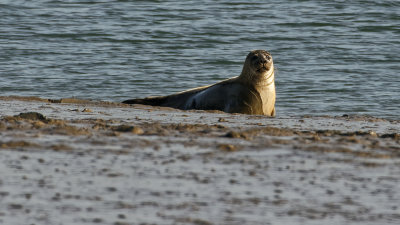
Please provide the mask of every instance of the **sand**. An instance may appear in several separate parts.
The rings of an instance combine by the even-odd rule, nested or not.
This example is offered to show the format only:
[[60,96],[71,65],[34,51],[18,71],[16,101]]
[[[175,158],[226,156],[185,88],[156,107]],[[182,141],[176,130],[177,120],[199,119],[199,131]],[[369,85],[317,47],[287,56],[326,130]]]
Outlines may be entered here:
[[287,117],[278,114],[276,118],[225,113],[214,111],[183,111],[166,108],[72,99],[51,100],[32,97],[0,97],[0,224],[193,224],[198,225],[227,224],[400,224],[400,121],[361,116],[341,115],[336,117],[324,116],[309,116]]

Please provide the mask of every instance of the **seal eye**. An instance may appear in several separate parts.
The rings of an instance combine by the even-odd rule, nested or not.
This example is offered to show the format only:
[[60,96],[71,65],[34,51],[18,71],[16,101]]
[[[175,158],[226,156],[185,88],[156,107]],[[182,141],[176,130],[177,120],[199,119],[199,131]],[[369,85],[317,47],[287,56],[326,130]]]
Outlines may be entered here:
[[255,55],[251,57],[251,60],[254,61],[258,59],[258,56]]

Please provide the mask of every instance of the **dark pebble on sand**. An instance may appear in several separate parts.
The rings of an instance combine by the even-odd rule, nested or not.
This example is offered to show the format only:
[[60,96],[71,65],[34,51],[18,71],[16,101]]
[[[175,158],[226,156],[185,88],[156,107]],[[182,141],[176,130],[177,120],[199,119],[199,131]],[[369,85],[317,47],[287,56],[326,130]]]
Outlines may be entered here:
[[9,209],[14,210],[21,210],[23,207],[23,205],[19,204],[9,204],[8,207]]
[[107,187],[107,189],[106,187],[107,191],[112,192],[116,192],[117,190],[117,188],[113,187]]
[[93,223],[100,223],[104,221],[100,218],[94,218],[93,221]]
[[242,136],[238,133],[233,131],[228,132],[225,136],[225,137],[234,138],[239,138]]
[[400,134],[398,133],[391,133],[387,134],[384,134],[379,137],[384,138],[391,138],[397,140],[399,140],[400,138]]
[[330,190],[328,190],[325,192],[329,195],[333,195],[334,193],[334,191]]
[[9,192],[3,191],[0,192],[0,197],[4,197],[9,195]]
[[122,132],[131,132],[135,134],[140,135],[144,133],[143,129],[140,128],[140,127],[125,125],[120,125],[115,128],[115,131]]
[[223,151],[230,152],[236,151],[237,149],[237,147],[231,144],[220,144],[216,147],[219,147],[217,148]]
[[130,225],[130,223],[120,222],[118,221],[113,224],[115,225]]
[[47,118],[43,115],[37,112],[28,112],[26,113],[21,113],[17,116],[15,117],[18,117],[22,119],[34,120],[47,121]]

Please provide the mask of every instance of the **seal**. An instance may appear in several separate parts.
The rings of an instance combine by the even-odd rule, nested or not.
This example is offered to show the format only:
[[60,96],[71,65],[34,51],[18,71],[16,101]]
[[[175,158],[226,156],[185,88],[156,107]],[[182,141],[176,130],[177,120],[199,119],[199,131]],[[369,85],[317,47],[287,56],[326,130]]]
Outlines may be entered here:
[[126,100],[121,103],[128,104],[138,104],[169,107],[185,110],[195,109],[198,110],[218,110],[230,113],[255,114],[260,115],[275,116],[275,100],[276,96],[275,89],[274,66],[271,54],[264,50],[253,50],[248,54],[244,63],[242,71],[239,76],[227,79],[212,85],[204,86],[165,96],[150,97]]

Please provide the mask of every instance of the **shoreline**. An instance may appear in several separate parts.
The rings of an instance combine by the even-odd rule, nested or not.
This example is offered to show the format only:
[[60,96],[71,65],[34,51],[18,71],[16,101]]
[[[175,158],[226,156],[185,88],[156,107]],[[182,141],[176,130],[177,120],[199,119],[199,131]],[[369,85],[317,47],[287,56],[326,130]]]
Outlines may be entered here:
[[336,117],[326,116],[270,117],[199,111],[184,111],[167,108],[94,101],[78,99],[48,100],[35,97],[0,97],[1,116],[0,125],[1,138],[0,145],[1,169],[5,175],[0,180],[0,198],[3,203],[0,207],[0,222],[7,224],[29,223],[52,224],[261,224],[269,223],[302,224],[390,224],[400,221],[400,192],[397,187],[400,180],[400,121],[361,116],[346,116]]

